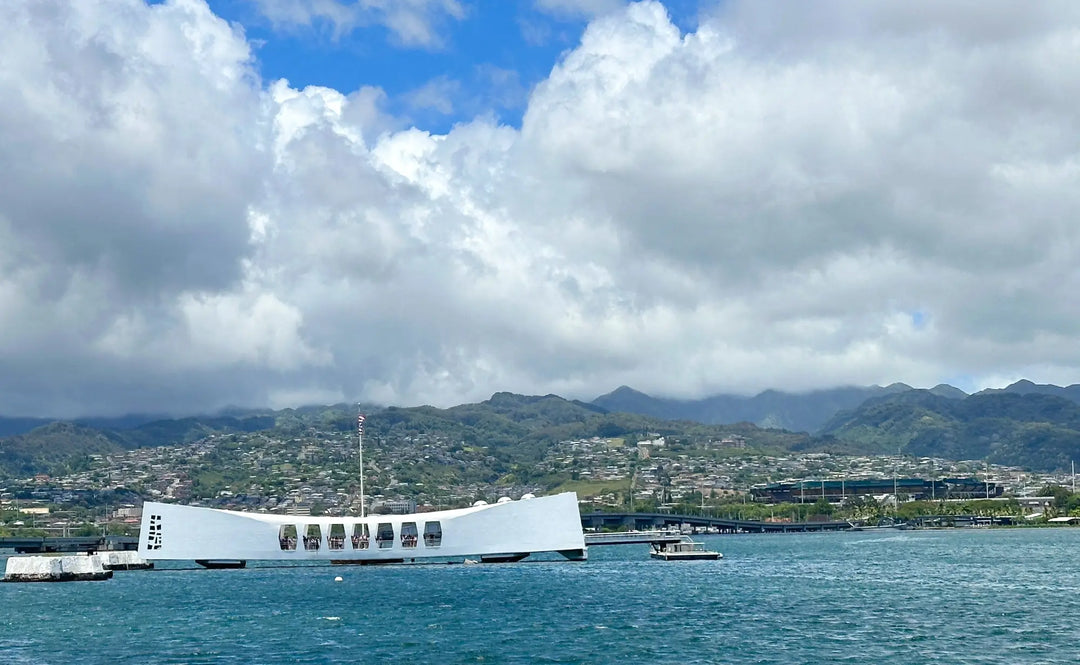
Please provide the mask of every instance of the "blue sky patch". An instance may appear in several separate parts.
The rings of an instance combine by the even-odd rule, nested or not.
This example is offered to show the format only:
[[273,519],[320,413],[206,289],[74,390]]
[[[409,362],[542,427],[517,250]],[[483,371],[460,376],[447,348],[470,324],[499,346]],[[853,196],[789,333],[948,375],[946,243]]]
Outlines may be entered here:
[[[308,24],[281,24],[264,14],[255,0],[208,0],[212,12],[243,27],[257,59],[257,67],[264,83],[284,77],[296,89],[311,85],[330,87],[347,94],[365,86],[377,86],[387,92],[387,111],[411,124],[432,132],[445,133],[456,123],[489,114],[506,124],[519,127],[531,89],[549,74],[563,53],[577,45],[587,24],[586,16],[543,12],[530,0],[510,0],[503,2],[461,2],[461,17],[430,12],[426,14],[439,41],[433,44],[405,43],[394,30],[374,20],[340,30],[326,18],[316,18]],[[685,30],[693,29],[702,6],[697,0],[674,0],[665,4],[674,21]]]

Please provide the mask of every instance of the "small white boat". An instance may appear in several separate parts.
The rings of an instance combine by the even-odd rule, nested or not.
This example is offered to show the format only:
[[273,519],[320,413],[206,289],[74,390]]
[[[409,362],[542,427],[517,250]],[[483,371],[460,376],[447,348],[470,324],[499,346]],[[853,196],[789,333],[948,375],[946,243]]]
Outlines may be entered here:
[[706,550],[703,543],[696,542],[687,536],[678,542],[672,543],[654,543],[652,547],[651,558],[669,561],[694,560],[716,560],[722,558],[722,554],[718,551]]

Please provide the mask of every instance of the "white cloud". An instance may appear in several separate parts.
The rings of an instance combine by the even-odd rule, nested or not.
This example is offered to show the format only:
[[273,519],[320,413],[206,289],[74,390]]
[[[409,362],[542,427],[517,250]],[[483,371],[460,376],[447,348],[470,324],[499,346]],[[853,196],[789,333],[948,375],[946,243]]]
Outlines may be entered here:
[[[591,398],[622,383],[669,396],[898,381],[927,386],[958,376],[976,388],[1005,376],[1066,383],[1080,370],[1080,315],[1072,305],[1080,283],[1080,166],[1076,71],[1080,61],[1080,19],[1070,3],[1024,9],[988,2],[967,13],[934,3],[909,5],[724,3],[691,34],[680,33],[659,4],[644,1],[599,17],[530,96],[521,130],[499,125],[488,112],[439,136],[385,114],[383,92],[371,86],[354,92],[258,81],[244,36],[194,0],[150,6],[129,0],[105,0],[92,4],[17,2],[0,5],[0,167],[0,405],[10,414],[205,409],[228,404],[287,404],[289,400],[338,399],[446,405],[482,398],[497,390]],[[276,6],[310,16],[330,21],[331,6],[312,2]]]
[[443,115],[451,115],[454,110],[454,98],[460,94],[461,87],[460,82],[445,76],[440,76],[427,82],[423,86],[404,94],[404,99],[409,106],[415,109],[431,109]]
[[261,13],[280,28],[313,27],[323,23],[328,24],[336,37],[346,34],[361,26],[380,25],[388,29],[403,46],[433,48],[443,46],[444,40],[438,28],[446,19],[461,20],[465,15],[464,6],[457,0],[253,0]]
[[534,4],[538,10],[560,17],[595,17],[612,12],[626,4],[621,0],[535,0]]

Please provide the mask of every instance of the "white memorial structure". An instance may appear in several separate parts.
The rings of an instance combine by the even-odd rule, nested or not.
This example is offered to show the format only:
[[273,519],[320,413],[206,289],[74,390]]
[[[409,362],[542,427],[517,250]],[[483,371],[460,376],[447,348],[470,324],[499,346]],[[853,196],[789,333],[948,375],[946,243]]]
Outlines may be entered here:
[[231,566],[254,560],[297,561],[327,561],[362,564],[391,563],[429,559],[460,560],[467,557],[482,561],[516,561],[535,553],[556,552],[571,560],[584,560],[587,556],[575,492],[543,497],[524,496],[516,502],[505,497],[494,504],[480,502],[468,508],[402,515],[330,516],[313,517],[241,512],[150,502],[144,503],[138,555],[145,560],[194,560],[209,566]]

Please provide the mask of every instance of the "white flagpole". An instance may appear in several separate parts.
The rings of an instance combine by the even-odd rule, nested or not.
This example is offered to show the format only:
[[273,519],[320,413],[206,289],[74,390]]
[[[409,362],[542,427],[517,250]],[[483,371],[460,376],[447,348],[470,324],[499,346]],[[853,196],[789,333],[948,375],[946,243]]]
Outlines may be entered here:
[[364,484],[364,473],[362,448],[363,434],[363,425],[365,417],[361,412],[358,417],[358,436],[359,450],[360,484],[361,518],[365,517]]

